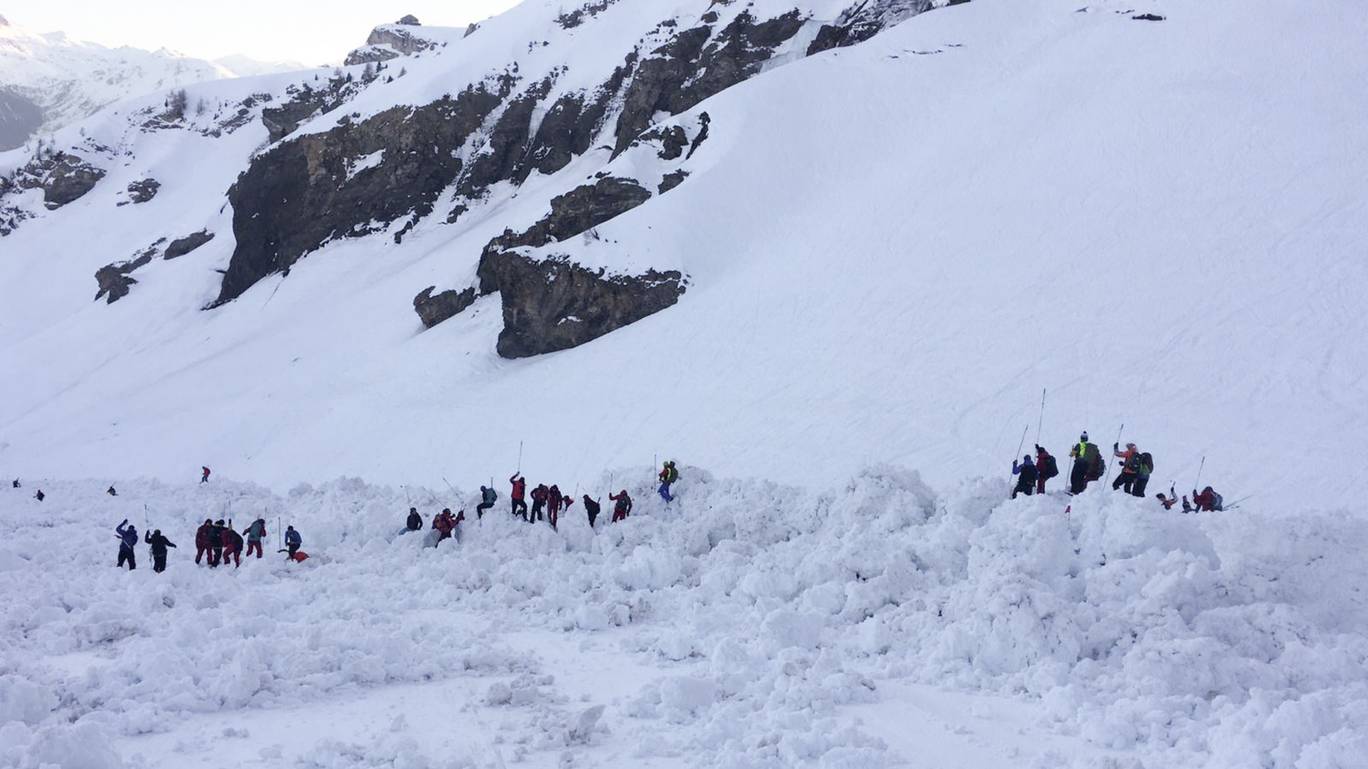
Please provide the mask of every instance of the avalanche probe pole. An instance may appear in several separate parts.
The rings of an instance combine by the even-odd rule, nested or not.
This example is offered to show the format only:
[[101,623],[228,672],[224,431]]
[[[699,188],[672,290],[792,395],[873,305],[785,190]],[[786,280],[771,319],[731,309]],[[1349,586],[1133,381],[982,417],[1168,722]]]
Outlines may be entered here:
[[517,463],[516,472],[520,474],[521,466],[521,461],[523,454],[523,442],[524,441],[520,440],[519,445],[518,461]]
[[1040,414],[1035,444],[1038,445],[1040,440],[1043,426],[1043,415],[1045,407],[1046,397],[1046,389],[1042,387],[1042,396]]
[[1200,462],[1196,480],[1193,487],[1194,493],[1199,489],[1200,477],[1204,468],[1205,459],[1204,454]]
[[1024,446],[1024,440],[1029,429],[1029,424],[1023,428],[1023,432],[1017,451],[1013,458],[1013,463],[1017,462],[1017,457],[1021,456],[1021,450]]
[[[1110,482],[1111,460],[1113,458],[1109,458],[1106,463],[1106,467],[1107,467],[1105,475],[1104,483]],[[1122,423],[1119,430],[1115,444],[1118,446],[1124,430],[1124,423]],[[1115,445],[1114,447],[1114,455],[1115,453]]]

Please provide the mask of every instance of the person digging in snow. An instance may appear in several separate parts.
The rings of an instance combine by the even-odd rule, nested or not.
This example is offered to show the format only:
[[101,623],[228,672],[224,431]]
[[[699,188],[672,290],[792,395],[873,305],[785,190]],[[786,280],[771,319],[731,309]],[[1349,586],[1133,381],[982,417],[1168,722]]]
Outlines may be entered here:
[[529,516],[529,520],[534,523],[539,520],[544,520],[544,510],[550,490],[544,484],[540,484],[531,491],[532,507]]
[[167,549],[177,547],[171,541],[162,535],[159,529],[145,535],[145,542],[149,545],[153,561],[153,572],[158,573],[164,572],[166,567]]
[[302,545],[302,538],[292,525],[289,525],[284,535],[284,542],[286,546],[287,560],[299,561],[304,559],[296,557],[302,554],[299,552]]
[[601,510],[601,506],[599,502],[591,498],[588,494],[583,495],[583,501],[591,529],[595,527],[595,522]]
[[21,488],[21,485],[19,479],[14,479],[12,485],[13,489],[17,489]]
[[626,490],[622,489],[617,495],[610,494],[609,499],[615,502],[614,512],[611,521],[615,523],[621,521],[626,520],[630,513],[632,505],[632,501]]
[[477,515],[477,519],[482,519],[484,512],[490,509],[492,509],[497,499],[497,494],[491,487],[480,486],[481,496],[481,502],[476,506]]
[[525,500],[526,490],[526,480],[520,473],[516,473],[510,477],[511,491],[511,513],[515,515],[520,515],[525,521],[528,516],[528,508]]
[[240,555],[243,548],[243,538],[234,528],[230,519],[227,526],[222,529],[222,563],[226,566],[231,559],[236,568],[240,567]]
[[117,496],[117,492],[114,486],[112,485],[107,489],[106,493],[111,496]]
[[136,569],[135,547],[139,540],[136,528],[125,519],[116,528],[116,535],[120,540],[120,545],[118,553],[117,567],[121,568],[127,563],[129,571]]
[[255,549],[257,558],[263,558],[263,552],[262,542],[266,534],[266,521],[262,518],[258,518],[243,532],[247,538],[247,545],[245,557],[250,557]]
[[1148,452],[1142,452],[1137,457],[1137,470],[1135,479],[1132,484],[1132,495],[1143,498],[1151,475],[1154,467],[1152,455]]
[[1018,494],[1032,495],[1038,478],[1038,471],[1030,455],[1025,455],[1020,463],[1013,461],[1012,474],[1018,476],[1018,480],[1010,498],[1015,499]]
[[224,521],[220,519],[215,521],[209,532],[209,544],[210,548],[209,559],[209,563],[210,567],[216,567],[223,562],[224,540]]
[[423,521],[422,517],[418,512],[415,507],[411,507],[408,513],[406,521],[406,531],[418,531],[422,529],[423,525]]
[[1196,512],[1223,511],[1223,497],[1214,490],[1212,486],[1207,486],[1200,493],[1193,489],[1193,502]]
[[45,499],[45,495],[41,489],[38,489],[34,496],[37,501],[41,502]]
[[561,492],[558,486],[553,484],[548,490],[547,495],[547,518],[554,531],[564,500],[564,496]]
[[207,556],[210,566],[216,565],[213,556],[211,542],[211,535],[213,531],[213,521],[207,518],[196,530],[195,539],[195,543],[197,551],[194,562],[198,565],[201,561],[201,557]]

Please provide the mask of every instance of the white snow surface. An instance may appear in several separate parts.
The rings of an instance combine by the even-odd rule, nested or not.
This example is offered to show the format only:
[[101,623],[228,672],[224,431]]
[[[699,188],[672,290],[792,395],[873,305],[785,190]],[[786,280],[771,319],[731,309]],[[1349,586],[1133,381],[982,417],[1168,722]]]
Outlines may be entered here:
[[[110,174],[84,199],[27,221],[0,244],[0,409],[0,465],[9,476],[187,478],[202,464],[277,489],[349,474],[387,483],[430,484],[444,476],[466,488],[512,469],[520,449],[529,475],[590,483],[604,468],[667,457],[787,484],[827,487],[878,461],[913,464],[940,488],[971,476],[1004,473],[1024,426],[1034,435],[1042,388],[1048,388],[1042,442],[1061,457],[1082,428],[1101,446],[1132,439],[1157,459],[1151,490],[1189,490],[1204,455],[1202,481],[1268,515],[1362,508],[1368,318],[1361,310],[1368,222],[1368,22],[1355,3],[1210,0],[1135,4],[980,0],[920,15],[860,45],[777,66],[669,121],[691,124],[708,111],[711,136],[682,167],[691,174],[678,188],[548,252],[612,270],[682,269],[691,283],[678,305],[574,350],[511,362],[493,353],[501,315],[497,295],[424,332],[410,302],[425,286],[464,288],[489,237],[533,223],[558,195],[603,167],[605,152],[592,151],[560,172],[496,194],[451,226],[441,205],[397,246],[388,231],[331,243],[227,305],[205,312],[234,246],[224,192],[267,139],[259,120],[217,139],[184,129],[145,132],[129,126],[145,103],[130,101],[79,126],[112,152],[95,158]],[[622,59],[623,49],[668,15],[697,20],[696,3],[618,2],[571,31],[552,24],[561,4],[536,0],[486,22],[472,35],[402,61],[407,75],[368,86],[354,101],[299,128],[324,131],[340,119],[452,93],[516,61],[529,82],[575,57],[553,89],[589,88]],[[94,270],[151,244],[208,226],[218,237],[192,254],[139,271],[133,293],[113,306],[94,302]],[[192,85],[190,97],[218,105],[314,78],[311,73]],[[127,182],[153,175],[164,185],[151,203],[114,207]],[[814,25],[845,6],[809,3]],[[776,0],[756,7],[757,17],[787,7]],[[1167,16],[1161,23],[1132,20],[1147,10]],[[24,159],[7,153],[0,171]]]
[[[477,494],[371,485],[352,478],[283,494],[219,478],[199,486],[118,480],[118,498],[105,496],[106,481],[48,481],[0,491],[0,586],[10,598],[0,609],[0,765],[21,769],[221,766],[225,753],[243,767],[719,766],[724,767],[1002,767],[1351,769],[1368,755],[1367,521],[1351,516],[1181,515],[1099,489],[1067,502],[1053,495],[1003,502],[1008,486],[998,479],[965,483],[938,495],[908,469],[873,467],[834,489],[816,492],[759,481],[724,480],[685,465],[671,507],[653,496],[646,467],[620,470],[593,488],[628,487],[638,502],[629,521],[590,529],[577,503],[555,531],[509,518],[504,497],[481,523],[471,513]],[[225,515],[241,529],[258,514],[268,521],[267,551],[276,550],[277,518],[300,529],[310,561],[289,566],[277,555],[215,570],[194,566],[193,528],[203,517]],[[177,544],[166,573],[115,570],[113,524],[123,517],[159,528]],[[421,535],[395,533],[410,502],[429,516],[443,505],[468,510],[459,541],[424,549]],[[28,496],[40,484],[48,495],[41,504]]]

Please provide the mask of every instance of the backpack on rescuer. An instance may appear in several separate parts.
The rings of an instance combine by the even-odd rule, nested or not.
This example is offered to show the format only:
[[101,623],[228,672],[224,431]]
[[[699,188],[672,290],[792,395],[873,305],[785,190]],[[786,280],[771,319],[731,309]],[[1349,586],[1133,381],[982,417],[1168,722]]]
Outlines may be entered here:
[[1151,453],[1145,452],[1139,455],[1139,474],[1144,477],[1152,475],[1154,467]]
[[1047,480],[1056,477],[1059,473],[1057,461],[1055,457],[1051,454],[1047,454],[1043,466],[1039,468],[1040,478]]
[[1088,465],[1088,479],[1095,480],[1102,478],[1106,470],[1106,465],[1096,444],[1090,442],[1085,445],[1085,455]]

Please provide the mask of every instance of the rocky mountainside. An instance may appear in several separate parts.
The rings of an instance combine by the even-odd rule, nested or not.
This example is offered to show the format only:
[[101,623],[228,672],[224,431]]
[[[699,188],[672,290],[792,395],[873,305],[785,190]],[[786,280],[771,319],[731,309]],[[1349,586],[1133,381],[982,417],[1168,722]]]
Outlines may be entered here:
[[38,133],[49,133],[90,116],[107,105],[126,98],[154,92],[161,93],[196,82],[303,68],[289,63],[263,63],[239,55],[212,62],[185,56],[168,50],[148,51],[127,47],[112,48],[71,39],[60,33],[37,34],[12,24],[0,16],[0,151],[19,147]]
[[1225,0],[1168,9],[1157,4],[781,0],[585,2],[530,0],[471,29],[382,24],[369,45],[386,53],[348,66],[190,85],[183,101],[158,94],[121,103],[61,132],[41,151],[0,153],[0,369],[29,372],[0,398],[0,463],[126,476],[177,472],[185,457],[269,481],[299,481],[299,456],[323,479],[344,473],[410,481],[444,474],[469,486],[519,455],[567,482],[660,452],[787,482],[837,482],[870,461],[907,462],[940,484],[1004,471],[1025,422],[1038,423],[1042,388],[1050,393],[1040,440],[1061,455],[1080,430],[1132,438],[1154,454],[1164,490],[1202,479],[1281,501],[1308,478],[1331,505],[1353,497],[1355,474],[1336,459],[1354,454],[1349,427],[1368,423],[1353,397],[1368,362],[1351,340],[1367,322],[1350,300],[1364,279],[1357,219],[1363,197],[1363,19],[1338,0],[1317,0],[1314,14],[1285,1],[1256,16]]

